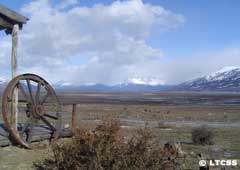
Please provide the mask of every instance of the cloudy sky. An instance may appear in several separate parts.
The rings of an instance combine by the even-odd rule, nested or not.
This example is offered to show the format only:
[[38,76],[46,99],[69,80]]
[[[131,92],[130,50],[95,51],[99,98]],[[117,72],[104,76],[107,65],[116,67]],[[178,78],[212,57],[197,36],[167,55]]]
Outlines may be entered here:
[[[27,0],[15,1],[1,0],[2,4],[26,16],[30,19],[21,31],[19,37],[18,61],[19,67],[17,72],[22,73],[29,72],[39,74],[52,83],[91,84],[97,83],[108,84],[117,84],[135,77],[146,79],[152,77],[159,79],[159,83],[174,84],[216,71],[226,66],[240,66],[240,13],[239,9],[240,1],[236,0],[204,0],[198,1],[180,0],[123,0],[119,1],[107,0],[93,0],[89,1],[79,0],[37,0],[33,1]],[[3,31],[0,35],[0,77],[10,80],[10,63],[11,37],[5,35]]]

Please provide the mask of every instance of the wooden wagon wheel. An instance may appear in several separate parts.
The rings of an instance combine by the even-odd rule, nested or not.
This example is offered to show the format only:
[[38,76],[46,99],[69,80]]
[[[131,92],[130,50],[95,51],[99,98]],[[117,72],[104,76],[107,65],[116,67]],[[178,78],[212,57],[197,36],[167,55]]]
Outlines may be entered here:
[[[54,137],[58,137],[61,127],[61,106],[55,92],[48,82],[42,78],[36,75],[32,74],[24,74],[16,77],[10,81],[5,90],[3,94],[2,101],[2,112],[5,125],[6,129],[9,133],[10,140],[16,144],[21,145],[26,148],[31,148],[30,142],[38,139],[35,138],[41,136]],[[16,100],[14,93],[18,94],[17,100],[18,104],[16,108],[13,101]]]

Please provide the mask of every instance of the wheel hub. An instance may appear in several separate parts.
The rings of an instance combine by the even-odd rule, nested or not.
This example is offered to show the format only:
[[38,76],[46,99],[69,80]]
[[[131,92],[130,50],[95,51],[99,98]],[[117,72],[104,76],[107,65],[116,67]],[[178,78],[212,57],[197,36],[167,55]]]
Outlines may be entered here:
[[38,105],[34,106],[34,112],[38,115],[42,116],[44,113],[44,107],[41,105]]
[[41,105],[28,105],[27,115],[32,114],[34,118],[39,119],[40,119],[40,117],[44,115],[44,107]]

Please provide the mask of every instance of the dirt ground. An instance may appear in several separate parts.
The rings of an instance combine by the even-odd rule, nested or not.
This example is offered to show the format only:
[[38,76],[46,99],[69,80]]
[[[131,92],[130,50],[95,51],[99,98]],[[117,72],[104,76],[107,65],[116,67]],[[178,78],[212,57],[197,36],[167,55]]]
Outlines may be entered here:
[[[175,105],[141,104],[96,104],[81,104],[77,106],[78,120],[79,127],[84,126],[84,127],[88,126],[93,128],[96,124],[100,123],[103,118],[112,116],[111,117],[119,119],[122,129],[128,133],[137,128],[147,127],[151,129],[159,142],[163,144],[169,141],[181,143],[181,146],[186,155],[185,154],[186,169],[197,169],[199,160],[198,155],[200,153],[205,156],[206,159],[236,159],[240,160],[240,106],[234,105]],[[51,156],[51,146],[46,142],[40,142],[36,148],[32,150],[21,149],[21,148],[12,146],[0,148],[0,170],[28,170],[33,169],[33,162],[35,162]],[[192,129],[200,125],[205,125],[212,129],[214,133],[214,145],[204,146],[195,145],[192,143],[191,134]],[[63,114],[64,124],[70,124],[71,118],[71,106],[64,106],[65,113]],[[237,168],[231,167],[230,169],[239,169]]]

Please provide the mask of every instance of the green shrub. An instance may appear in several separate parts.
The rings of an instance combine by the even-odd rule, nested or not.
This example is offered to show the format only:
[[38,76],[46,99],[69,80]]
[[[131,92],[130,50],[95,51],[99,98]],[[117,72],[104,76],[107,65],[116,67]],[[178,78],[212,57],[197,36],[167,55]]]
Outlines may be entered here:
[[211,129],[206,127],[207,126],[203,126],[196,128],[192,130],[192,139],[194,144],[207,145],[212,145],[213,143],[213,133]]
[[105,121],[93,131],[80,129],[77,132],[75,137],[69,143],[53,145],[52,149],[53,151],[53,159],[47,159],[39,163],[34,164],[35,169],[40,170],[159,170],[164,169],[165,164],[175,166],[175,157],[171,153],[177,154],[171,150],[177,149],[172,146],[170,150],[165,148],[163,149],[154,142],[152,134],[146,129],[140,129],[135,132],[133,136],[128,140],[125,139],[120,130],[119,122],[112,121]]

